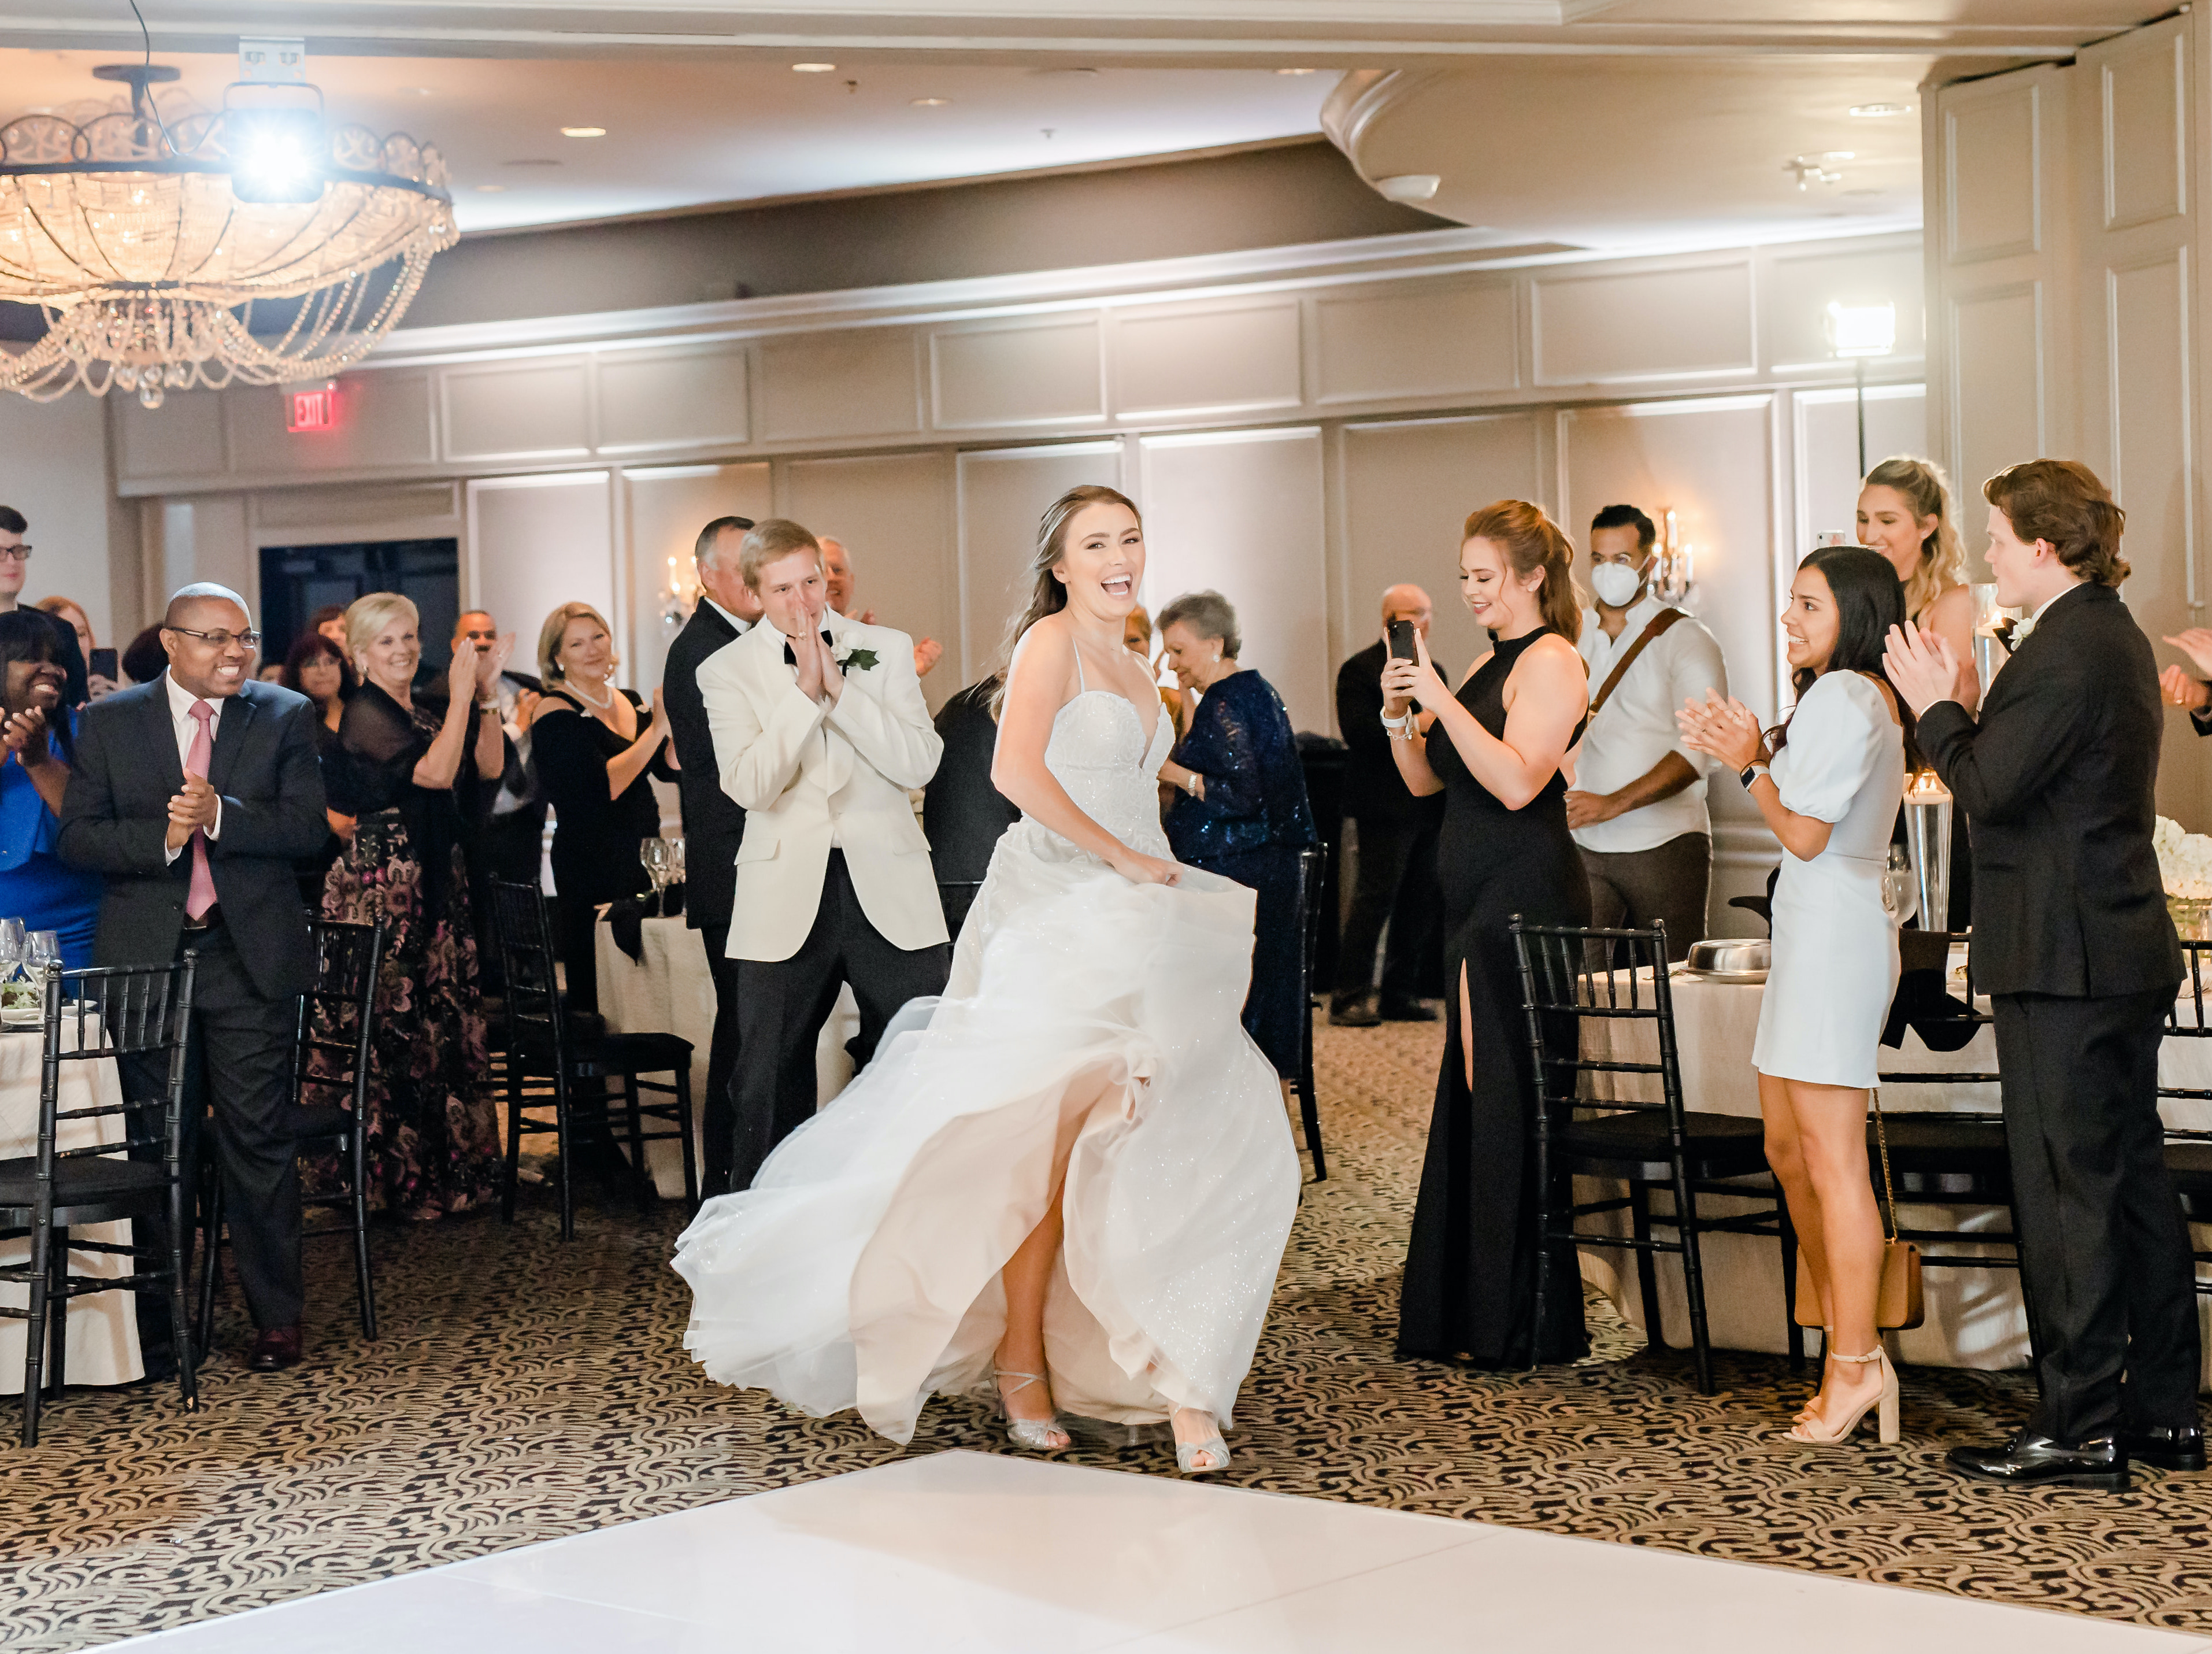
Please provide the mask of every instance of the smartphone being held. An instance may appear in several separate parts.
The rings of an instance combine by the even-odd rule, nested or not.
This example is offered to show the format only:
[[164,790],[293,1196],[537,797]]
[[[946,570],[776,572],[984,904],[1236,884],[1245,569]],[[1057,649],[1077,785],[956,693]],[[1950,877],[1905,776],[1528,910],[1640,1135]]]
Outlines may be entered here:
[[1392,621],[1388,627],[1389,653],[1393,659],[1418,660],[1413,622],[1403,619]]

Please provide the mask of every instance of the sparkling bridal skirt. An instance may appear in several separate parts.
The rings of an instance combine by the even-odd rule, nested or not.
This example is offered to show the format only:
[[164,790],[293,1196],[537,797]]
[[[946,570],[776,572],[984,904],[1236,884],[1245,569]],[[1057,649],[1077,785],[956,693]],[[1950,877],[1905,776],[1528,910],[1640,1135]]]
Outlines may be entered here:
[[879,1434],[906,1443],[929,1394],[987,1391],[1006,1314],[1000,1269],[1043,1217],[1064,1170],[1065,1240],[1047,1300],[1044,1341],[1055,1402],[1063,1412],[1121,1424],[1156,1420],[1184,1406],[1229,1418],[1265,1318],[1302,1177],[1274,1073],[1238,1022],[1250,967],[1255,893],[1191,869],[1181,886],[1135,885],[1025,820],[1008,831],[961,937],[946,995],[902,1012],[872,1061],[836,1101],[776,1149],[750,1190],[709,1201],[678,1241],[675,1265],[695,1292],[685,1347],[716,1381],[763,1389],[817,1417],[854,1407]]

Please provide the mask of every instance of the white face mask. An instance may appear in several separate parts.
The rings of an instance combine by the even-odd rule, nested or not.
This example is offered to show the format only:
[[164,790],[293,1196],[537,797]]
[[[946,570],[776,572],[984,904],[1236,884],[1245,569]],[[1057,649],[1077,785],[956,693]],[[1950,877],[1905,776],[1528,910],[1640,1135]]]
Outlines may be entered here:
[[1613,608],[1626,608],[1633,602],[1643,582],[1643,575],[1632,567],[1614,562],[1595,565],[1591,574],[1591,586],[1600,601]]

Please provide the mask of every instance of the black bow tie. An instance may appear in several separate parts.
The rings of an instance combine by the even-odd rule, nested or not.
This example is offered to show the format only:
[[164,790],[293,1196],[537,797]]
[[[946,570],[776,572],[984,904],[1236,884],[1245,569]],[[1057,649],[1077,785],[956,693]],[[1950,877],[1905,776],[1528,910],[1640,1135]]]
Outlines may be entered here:
[[[783,645],[783,658],[785,664],[796,667],[796,656],[790,642],[787,639]],[[826,648],[834,647],[834,642],[829,632],[823,631],[820,635]]]

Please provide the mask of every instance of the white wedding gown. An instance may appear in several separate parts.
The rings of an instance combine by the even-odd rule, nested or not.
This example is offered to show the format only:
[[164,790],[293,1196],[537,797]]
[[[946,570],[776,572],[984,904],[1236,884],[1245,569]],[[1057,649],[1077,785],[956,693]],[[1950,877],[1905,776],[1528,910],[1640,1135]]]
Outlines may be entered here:
[[[1301,1175],[1274,1071],[1239,1025],[1253,946],[1254,891],[1191,868],[1178,887],[1134,884],[1026,816],[1004,834],[958,941],[946,994],[902,1012],[872,1062],[830,1105],[785,1140],[747,1190],[708,1201],[678,1241],[675,1264],[695,1293],[685,1347],[716,1381],[761,1389],[817,1417],[853,1407],[880,1434],[905,1444],[930,1393],[988,1393],[1006,1312],[999,1271],[1042,1218],[1063,1165],[1065,1241],[1047,1300],[1044,1339],[1054,1397],[1061,1412],[1121,1424],[1162,1420],[1176,1408],[1203,1408],[1227,1425],[1262,1325],[1298,1198]],[[1133,702],[1103,690],[1080,693],[1055,716],[1046,763],[1080,808],[1131,848],[1165,859],[1155,780],[1173,742],[1164,715],[1148,743]]]

